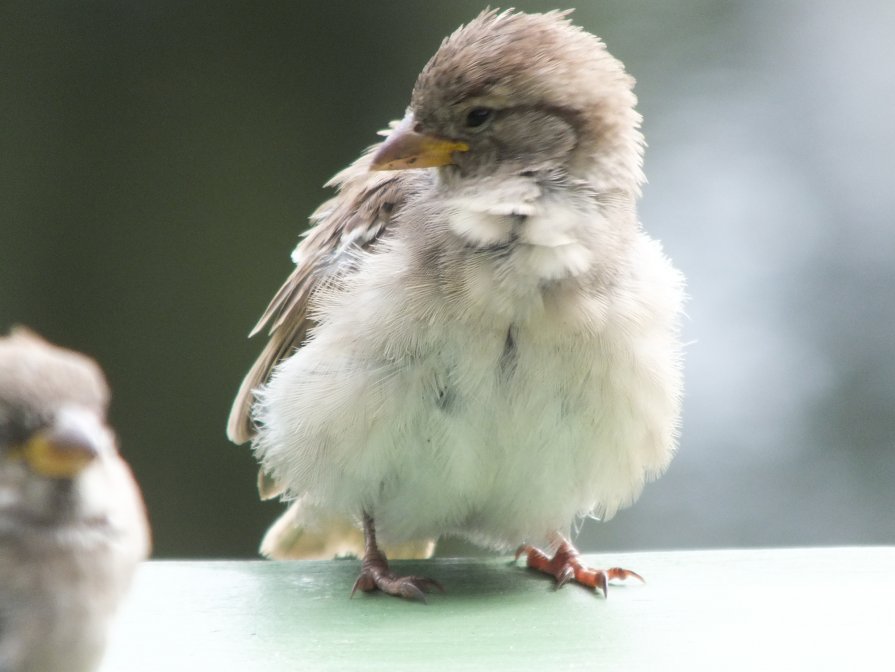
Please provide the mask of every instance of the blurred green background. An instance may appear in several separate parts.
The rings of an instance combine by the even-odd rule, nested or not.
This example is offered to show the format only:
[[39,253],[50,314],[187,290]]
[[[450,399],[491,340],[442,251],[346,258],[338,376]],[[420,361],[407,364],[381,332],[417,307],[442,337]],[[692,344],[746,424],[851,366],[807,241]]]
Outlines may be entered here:
[[[92,354],[103,364],[114,390],[112,417],[126,455],[141,481],[154,525],[157,557],[250,556],[280,504],[258,502],[251,451],[228,444],[223,431],[232,395],[262,344],[245,336],[290,269],[289,254],[310,213],[327,194],[320,185],[376,139],[375,132],[403,114],[415,76],[446,34],[481,11],[483,2],[191,2],[187,0],[0,2],[0,329],[22,322],[57,342]],[[648,488],[639,504],[605,525],[586,522],[580,541],[589,550],[812,544],[891,543],[895,540],[895,244],[893,175],[895,88],[895,3],[885,0],[712,2],[708,0],[581,0],[574,21],[600,35],[635,76],[649,144],[641,219],[690,278],[688,392],[680,454],[665,477]],[[554,3],[518,1],[520,10],[550,10]]]

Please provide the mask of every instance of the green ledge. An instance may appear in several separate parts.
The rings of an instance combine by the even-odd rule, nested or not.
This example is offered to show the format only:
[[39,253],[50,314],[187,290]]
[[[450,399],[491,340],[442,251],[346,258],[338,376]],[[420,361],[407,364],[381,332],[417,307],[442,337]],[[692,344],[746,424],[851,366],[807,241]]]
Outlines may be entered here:
[[771,670],[888,669],[895,632],[895,547],[640,553],[585,557],[594,566],[620,565],[641,572],[648,583],[610,587],[608,599],[573,584],[556,591],[550,580],[503,559],[443,559],[392,563],[401,572],[431,576],[443,584],[447,592],[431,594],[428,604],[412,603],[379,594],[349,595],[360,564],[354,560],[290,562],[238,561],[156,561],[145,564],[115,627],[102,672],[256,671],[277,672],[348,670],[398,671],[595,670]]

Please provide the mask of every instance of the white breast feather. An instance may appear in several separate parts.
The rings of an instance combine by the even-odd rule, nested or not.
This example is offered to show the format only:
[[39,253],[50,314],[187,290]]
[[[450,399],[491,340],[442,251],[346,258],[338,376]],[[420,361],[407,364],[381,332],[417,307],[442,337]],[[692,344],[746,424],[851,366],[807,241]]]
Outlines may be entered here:
[[575,516],[594,514],[606,519],[638,497],[645,481],[663,472],[673,454],[680,403],[680,348],[677,333],[684,283],[656,243],[638,231],[629,238],[624,272],[606,292],[586,292],[570,281],[601,264],[600,246],[593,243],[607,225],[596,212],[541,205],[526,217],[507,216],[454,205],[445,234],[480,246],[516,240],[504,255],[484,256],[449,266],[448,278],[436,278],[401,236],[396,236],[381,253],[370,255],[348,285],[320,298],[321,322],[311,341],[278,367],[262,394],[257,414],[263,429],[254,447],[265,468],[314,506],[354,518],[364,509],[374,514],[381,539],[394,542],[456,533],[493,547],[508,547],[566,529]]

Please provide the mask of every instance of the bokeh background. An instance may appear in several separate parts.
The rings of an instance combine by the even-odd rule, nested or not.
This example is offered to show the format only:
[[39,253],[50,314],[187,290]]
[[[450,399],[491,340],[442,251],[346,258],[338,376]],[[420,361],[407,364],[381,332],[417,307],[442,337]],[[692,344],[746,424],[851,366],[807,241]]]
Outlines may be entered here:
[[[248,448],[229,445],[223,432],[231,398],[262,343],[245,336],[292,266],[288,259],[309,214],[328,193],[320,185],[374,140],[376,130],[403,113],[415,76],[446,34],[481,10],[484,2],[196,2],[185,0],[46,2],[0,2],[0,330],[21,322],[59,343],[88,352],[100,360],[114,388],[112,416],[126,454],[142,484],[154,524],[157,557],[253,557],[263,530],[281,507],[256,500],[254,461]],[[689,277],[687,396],[680,453],[664,478],[647,488],[640,502],[607,524],[585,523],[580,542],[588,550],[827,544],[895,543],[895,113],[895,4],[888,0],[757,0],[746,2],[699,0],[579,0],[574,21],[601,36],[635,76],[649,144],[641,219]],[[524,10],[550,10],[554,3],[517,0]]]

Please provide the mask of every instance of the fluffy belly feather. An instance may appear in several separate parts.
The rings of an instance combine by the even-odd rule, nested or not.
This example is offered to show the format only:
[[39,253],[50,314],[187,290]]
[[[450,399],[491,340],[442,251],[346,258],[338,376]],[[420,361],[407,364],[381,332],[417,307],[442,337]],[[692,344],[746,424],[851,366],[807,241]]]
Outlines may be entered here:
[[381,538],[387,543],[456,533],[488,546],[505,547],[566,529],[575,516],[591,513],[607,518],[636,498],[646,479],[661,472],[672,456],[678,404],[677,376],[666,333],[649,328],[634,336],[620,323],[597,334],[567,334],[548,324],[549,339],[538,326],[506,324],[483,332],[457,323],[446,328],[428,328],[414,336],[414,355],[372,360],[352,353],[351,341],[331,326],[279,367],[263,395],[262,435],[255,447],[264,467],[289,486],[291,493],[327,510],[355,517],[364,509],[374,515]]

